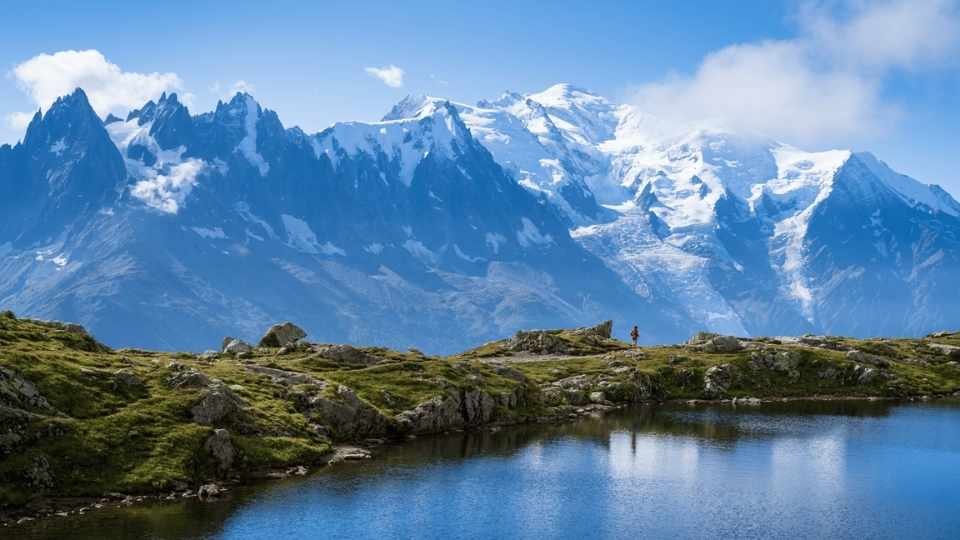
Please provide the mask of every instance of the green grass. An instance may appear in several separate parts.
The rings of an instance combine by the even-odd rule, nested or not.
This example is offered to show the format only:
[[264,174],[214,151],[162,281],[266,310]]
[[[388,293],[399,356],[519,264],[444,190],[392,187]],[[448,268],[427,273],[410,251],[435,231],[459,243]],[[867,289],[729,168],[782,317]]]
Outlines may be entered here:
[[[0,395],[0,433],[16,433],[21,439],[0,445],[0,506],[22,504],[51,493],[60,496],[100,495],[107,492],[144,493],[194,486],[221,475],[203,445],[215,428],[192,422],[191,409],[200,397],[202,389],[172,389],[168,383],[172,361],[200,371],[230,387],[247,404],[242,414],[223,421],[237,452],[233,474],[242,477],[263,470],[324,461],[332,449],[330,440],[317,432],[318,419],[298,410],[297,394],[322,392],[327,399],[338,400],[336,388],[344,385],[380,413],[388,425],[396,415],[430,399],[478,389],[494,396],[523,394],[521,410],[498,410],[500,420],[509,421],[550,413],[549,404],[539,401],[540,391],[559,380],[580,375],[606,387],[608,400],[630,400],[638,384],[653,389],[655,398],[668,399],[704,398],[704,374],[714,365],[731,365],[737,374],[724,397],[859,396],[945,395],[960,391],[960,366],[928,344],[939,343],[960,346],[960,333],[925,339],[866,340],[835,338],[833,344],[888,358],[887,377],[866,385],[857,383],[853,363],[840,351],[766,341],[759,346],[800,355],[795,373],[756,368],[749,350],[728,354],[707,354],[682,346],[645,347],[638,356],[626,343],[570,331],[550,331],[565,342],[568,353],[561,358],[511,352],[509,340],[495,341],[458,355],[442,358],[380,348],[364,348],[381,362],[370,367],[341,365],[307,349],[278,357],[275,350],[259,350],[245,363],[306,374],[320,383],[289,386],[254,371],[230,356],[206,362],[191,354],[109,349],[85,335],[68,332],[64,325],[19,319],[0,311],[0,365],[34,384],[53,410],[28,406]],[[123,385],[116,371],[134,374],[143,384]],[[42,470],[37,485],[30,484],[31,471]]]

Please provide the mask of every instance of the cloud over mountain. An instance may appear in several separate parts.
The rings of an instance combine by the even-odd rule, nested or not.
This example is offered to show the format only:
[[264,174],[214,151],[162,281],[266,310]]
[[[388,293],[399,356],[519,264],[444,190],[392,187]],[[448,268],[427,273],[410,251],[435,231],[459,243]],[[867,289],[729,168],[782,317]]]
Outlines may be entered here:
[[800,32],[796,38],[731,45],[708,54],[692,74],[676,74],[659,81],[641,85],[634,94],[634,103],[671,124],[685,127],[695,122],[742,131],[755,131],[801,144],[827,144],[856,137],[876,135],[891,127],[897,119],[897,107],[886,99],[885,86],[889,72],[895,69],[929,70],[947,63],[960,44],[960,11],[956,0],[940,0],[918,3],[901,0],[890,0],[876,3],[808,3],[799,11]]

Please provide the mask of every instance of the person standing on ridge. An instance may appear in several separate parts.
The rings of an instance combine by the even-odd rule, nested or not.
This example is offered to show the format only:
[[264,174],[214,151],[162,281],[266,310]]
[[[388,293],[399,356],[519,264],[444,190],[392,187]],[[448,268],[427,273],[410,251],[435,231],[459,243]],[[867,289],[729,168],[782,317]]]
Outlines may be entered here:
[[634,325],[630,333],[630,336],[632,340],[634,348],[638,346],[639,329],[638,331],[638,325]]

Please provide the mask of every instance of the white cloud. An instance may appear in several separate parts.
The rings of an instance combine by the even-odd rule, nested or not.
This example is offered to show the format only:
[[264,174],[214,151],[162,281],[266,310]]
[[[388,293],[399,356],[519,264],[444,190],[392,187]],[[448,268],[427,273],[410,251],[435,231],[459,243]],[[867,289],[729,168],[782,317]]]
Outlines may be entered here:
[[850,6],[845,18],[836,17],[824,5],[808,4],[801,12],[801,22],[806,33],[837,59],[844,60],[851,68],[868,67],[884,69],[892,67],[912,69],[938,63],[952,55],[960,44],[960,3],[955,0],[926,0],[922,1],[889,0],[867,4],[857,3]]
[[255,86],[242,79],[234,82],[223,96],[223,99],[228,100],[238,93],[254,94]]
[[39,107],[46,109],[59,97],[70,93],[77,87],[84,88],[93,109],[103,117],[108,113],[121,114],[159,96],[162,92],[180,90],[183,86],[181,79],[174,73],[147,73],[125,72],[118,66],[110,62],[97,50],[69,50],[48,54],[40,54],[14,67],[11,74],[21,89],[26,92]]
[[152,177],[137,182],[131,189],[131,194],[142,201],[146,205],[166,213],[176,214],[197,182],[197,178],[204,170],[206,165],[202,160],[191,158],[181,163],[171,166],[166,174],[157,174]]
[[838,14],[837,5],[809,4],[801,11],[801,34],[795,39],[732,45],[707,55],[692,75],[677,75],[638,87],[633,101],[639,108],[660,118],[667,126],[687,128],[697,124],[743,131],[752,131],[798,143],[821,143],[879,134],[893,124],[899,111],[884,99],[884,85],[892,69],[929,69],[945,62],[957,51],[960,26],[956,0],[931,0],[927,3],[904,0],[891,0],[874,3],[843,3],[845,14]]
[[34,113],[24,112],[14,112],[6,115],[5,119],[9,128],[17,132],[23,132],[29,124],[33,117]]
[[402,87],[404,83],[403,79],[405,74],[404,70],[397,66],[393,65],[389,65],[381,68],[373,67],[366,67],[365,70],[368,74],[379,79],[385,84],[390,87],[397,88]]

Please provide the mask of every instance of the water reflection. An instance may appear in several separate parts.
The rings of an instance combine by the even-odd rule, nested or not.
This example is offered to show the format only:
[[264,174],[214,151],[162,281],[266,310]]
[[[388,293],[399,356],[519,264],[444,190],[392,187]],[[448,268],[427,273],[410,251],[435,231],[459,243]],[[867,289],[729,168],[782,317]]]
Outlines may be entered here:
[[729,406],[647,406],[561,426],[538,426],[420,438],[401,445],[384,448],[373,462],[340,465],[306,478],[238,490],[227,500],[207,505],[193,501],[99,513],[19,528],[16,535],[30,537],[120,538],[286,538],[307,537],[339,538],[558,537],[579,538],[690,537],[896,537],[897,533],[953,537],[960,529],[960,496],[953,487],[960,479],[960,411],[954,404],[898,405],[884,402],[800,402],[735,409]]

